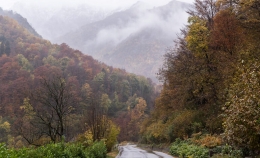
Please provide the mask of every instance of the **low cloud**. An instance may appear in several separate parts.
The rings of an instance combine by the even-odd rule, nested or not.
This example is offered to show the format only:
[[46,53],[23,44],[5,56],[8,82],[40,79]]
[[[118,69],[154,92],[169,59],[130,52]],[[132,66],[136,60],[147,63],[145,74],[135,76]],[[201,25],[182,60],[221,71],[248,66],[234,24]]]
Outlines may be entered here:
[[[118,24],[111,25],[106,28],[99,31],[95,39],[86,42],[86,46],[89,46],[93,44],[96,45],[100,45],[108,43],[112,43],[116,45],[124,40],[130,36],[135,34],[145,29],[153,28],[150,30],[156,30],[160,32],[158,33],[156,38],[162,38],[167,39],[167,38],[171,41],[173,41],[176,36],[176,34],[187,22],[188,15],[187,14],[184,9],[181,9],[180,6],[176,6],[176,8],[172,8],[172,11],[165,14],[164,12],[160,13],[159,12],[158,10],[139,10],[139,8],[136,8],[136,10],[134,10],[136,18],[134,18],[123,24],[120,24],[120,21],[118,21]],[[150,33],[153,34],[153,32]]]

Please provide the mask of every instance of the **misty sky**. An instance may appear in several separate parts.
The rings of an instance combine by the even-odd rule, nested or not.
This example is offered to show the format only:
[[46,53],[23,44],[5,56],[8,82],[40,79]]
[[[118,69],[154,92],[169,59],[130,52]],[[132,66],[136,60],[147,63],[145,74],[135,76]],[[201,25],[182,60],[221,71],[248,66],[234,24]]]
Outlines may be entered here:
[[[122,7],[126,7],[131,5],[137,2],[138,0],[95,0],[0,0],[0,7],[2,7],[4,9],[11,9],[11,8],[16,2],[21,1],[26,1],[27,3],[31,3],[52,6],[61,6],[61,4],[66,6],[67,5],[75,5],[85,3],[95,6],[104,8],[113,9]],[[154,6],[158,6],[163,5],[171,1],[172,0],[140,0],[138,1],[143,1],[150,4]],[[194,0],[177,0],[180,1],[186,2],[190,3],[193,3]]]

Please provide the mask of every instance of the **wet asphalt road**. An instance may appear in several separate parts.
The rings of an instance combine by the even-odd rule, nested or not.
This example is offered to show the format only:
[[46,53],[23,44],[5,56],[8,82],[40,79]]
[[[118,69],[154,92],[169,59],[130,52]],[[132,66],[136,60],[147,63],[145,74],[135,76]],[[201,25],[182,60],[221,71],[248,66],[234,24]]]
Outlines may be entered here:
[[115,158],[173,158],[173,157],[163,153],[159,152],[148,153],[147,151],[137,148],[135,145],[127,145],[125,146],[119,146],[119,153],[117,157]]

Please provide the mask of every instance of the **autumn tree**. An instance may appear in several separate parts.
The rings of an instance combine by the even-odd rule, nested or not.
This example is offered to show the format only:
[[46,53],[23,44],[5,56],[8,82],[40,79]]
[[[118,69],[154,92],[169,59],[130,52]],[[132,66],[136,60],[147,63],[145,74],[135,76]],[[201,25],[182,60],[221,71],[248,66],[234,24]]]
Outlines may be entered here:
[[8,121],[4,121],[4,120],[0,115],[0,129],[1,137],[0,141],[3,142],[8,142],[8,136],[10,133],[10,127],[11,127],[9,122]]
[[99,98],[99,96],[93,94],[91,97],[90,102],[87,103],[86,111],[86,115],[84,117],[85,126],[85,130],[92,134],[92,138],[94,141],[103,139],[106,141],[106,145],[109,151],[110,151],[115,143],[116,143],[118,134],[120,130],[118,126],[108,117],[108,109],[110,106],[111,102],[107,94],[102,94]]
[[188,12],[191,17],[197,17],[202,20],[206,21],[207,27],[210,29],[212,29],[214,24],[214,18],[215,14],[219,11],[219,6],[216,5],[216,0],[195,0],[194,5],[194,9],[190,9]]
[[30,105],[24,107],[28,114],[29,111],[32,118],[31,123],[38,131],[43,136],[47,136],[54,142],[61,141],[62,137],[65,137],[67,133],[66,129],[68,116],[77,108],[78,104],[78,98],[76,90],[74,84],[71,80],[71,78],[67,78],[67,79],[59,74],[54,74],[48,77],[44,76],[38,79],[39,85],[32,93],[30,98],[31,98],[30,102],[26,103]]
[[28,59],[23,56],[22,54],[18,54],[17,57],[19,63],[23,70],[28,71],[29,72],[33,69],[31,64],[28,60]]
[[104,138],[106,139],[106,144],[108,151],[111,151],[113,146],[117,143],[117,139],[119,132],[120,134],[120,129],[115,123],[110,120],[108,123],[109,126],[108,127]]
[[138,141],[139,137],[139,135],[141,123],[144,119],[146,116],[145,111],[147,107],[146,101],[142,98],[135,98],[134,96],[135,101],[134,105],[131,106],[131,105],[132,104],[128,105],[128,112],[130,116],[130,121],[128,127],[129,125],[129,130],[127,131],[130,138],[130,140]]
[[[222,74],[219,66],[221,61],[219,60],[221,55],[215,49],[211,44],[211,40],[215,27],[215,17],[219,10],[215,0],[195,0],[195,7],[188,11],[190,15],[187,27],[181,30],[181,35],[176,41],[175,47],[167,51],[165,57],[165,62],[159,74],[164,83],[162,92],[156,101],[156,106],[154,111],[151,116],[150,121],[146,121],[145,125],[147,130],[142,129],[142,133],[146,133],[144,137],[154,141],[163,141],[168,142],[173,140],[177,137],[186,138],[190,136],[194,132],[205,130],[211,133],[221,133],[221,121],[218,120],[218,115],[221,111],[221,106],[224,101],[222,98],[224,92]],[[162,131],[170,131],[163,135],[161,131]],[[149,133],[153,135],[153,137],[149,137]]]
[[223,116],[224,118],[224,128],[225,130],[224,135],[227,142],[236,147],[241,148],[241,147],[250,149],[251,151],[255,152],[260,149],[259,143],[260,145],[260,125],[259,121],[260,115],[259,113],[260,109],[259,105],[260,103],[260,99],[258,95],[260,88],[260,78],[259,71],[260,66],[258,60],[254,60],[248,62],[242,61],[238,70],[237,74],[234,79],[234,83],[230,87],[229,91],[228,100],[223,108],[224,110]]
[[86,126],[87,130],[90,130],[93,135],[93,140],[99,140],[103,138],[104,138],[106,130],[108,127],[108,123],[109,119],[106,114],[107,114],[107,107],[103,107],[99,98],[98,97],[93,95],[86,109],[86,115],[84,121],[85,123],[86,121]]

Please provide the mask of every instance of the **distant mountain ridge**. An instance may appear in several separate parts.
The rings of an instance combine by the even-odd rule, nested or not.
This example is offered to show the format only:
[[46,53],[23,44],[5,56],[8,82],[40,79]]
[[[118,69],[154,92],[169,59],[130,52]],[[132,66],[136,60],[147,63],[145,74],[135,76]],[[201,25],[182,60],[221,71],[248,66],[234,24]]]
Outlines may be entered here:
[[110,11],[84,4],[80,5],[76,4],[72,6],[63,6],[61,3],[59,7],[49,6],[41,6],[36,2],[31,4],[21,0],[12,7],[12,9],[28,19],[30,23],[44,38],[49,40],[54,43],[66,43],[72,47],[81,51],[86,54],[90,55],[100,61],[115,67],[123,68],[130,72],[145,76],[151,78],[153,81],[158,82],[157,75],[159,68],[161,68],[163,63],[163,56],[167,48],[173,46],[173,42],[177,37],[179,31],[187,22],[188,15],[186,12],[192,5],[174,0],[163,6],[155,7],[140,1],[130,7],[123,9]]
[[83,26],[77,30],[64,35],[54,41],[58,43],[67,43],[74,48],[78,49],[87,54],[91,55],[95,58],[101,61],[116,67],[124,68],[128,71],[135,73],[145,75],[157,82],[156,75],[163,62],[163,56],[167,47],[171,46],[176,38],[180,28],[187,22],[187,15],[186,11],[190,6],[189,4],[173,0],[166,5],[159,7],[155,7],[151,9],[146,9],[145,3],[139,2],[128,9],[123,11],[117,12],[109,16],[102,20],[89,24]]
[[15,12],[11,11],[3,10],[0,6],[0,15],[5,16],[7,16],[15,20],[22,26],[29,31],[29,32],[38,37],[41,37],[35,30],[28,22],[27,19],[26,19],[19,14]]
[[14,5],[11,9],[18,13],[27,18],[29,22],[44,38],[50,40],[50,41],[71,31],[75,30],[84,25],[104,19],[108,15],[112,14],[111,11],[102,10],[101,8],[92,7],[85,4],[81,4],[74,6],[64,6],[60,5],[59,7],[55,6],[42,6],[36,2],[31,4],[25,1],[21,0],[14,4]]

